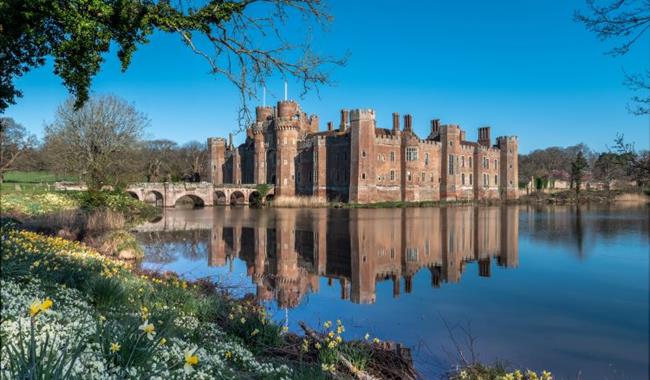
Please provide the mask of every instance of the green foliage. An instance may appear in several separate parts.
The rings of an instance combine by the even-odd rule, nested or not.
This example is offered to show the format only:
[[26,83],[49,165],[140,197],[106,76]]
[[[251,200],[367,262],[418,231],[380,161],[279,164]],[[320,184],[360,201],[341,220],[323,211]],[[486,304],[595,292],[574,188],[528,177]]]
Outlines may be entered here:
[[30,323],[29,339],[25,340],[20,334],[18,341],[2,342],[7,345],[8,359],[8,371],[11,378],[18,379],[50,379],[54,380],[71,378],[71,372],[75,363],[79,358],[84,345],[80,338],[76,338],[75,341],[68,341],[62,350],[55,346],[52,342],[49,331],[45,333],[45,341],[39,344],[35,338],[35,327],[36,319],[32,316]]
[[116,212],[122,213],[126,215],[132,215],[146,217],[156,216],[159,213],[155,207],[138,200],[124,192],[118,191],[86,191],[82,192],[71,193],[79,200],[81,209],[88,211],[106,209]]
[[128,67],[137,45],[148,42],[147,38],[156,28],[170,32],[178,30],[199,30],[207,25],[220,22],[233,13],[241,10],[242,6],[237,3],[210,1],[197,12],[183,13],[171,6],[169,2],[155,2],[131,0],[116,1],[102,0],[45,1],[35,0],[8,0],[0,3],[1,27],[4,36],[0,51],[6,59],[1,72],[0,111],[15,102],[15,97],[22,94],[14,87],[13,78],[44,64],[46,55],[54,56],[55,73],[61,77],[65,85],[77,99],[77,106],[87,100],[91,79],[98,72],[112,43],[118,46],[117,55],[124,71]]
[[92,276],[84,286],[84,288],[93,301],[96,308],[101,311],[117,307],[117,308],[126,303],[127,299],[126,289],[119,279],[111,277]]
[[574,160],[571,165],[571,180],[575,187],[576,194],[579,194],[582,183],[583,178],[585,174],[585,170],[588,168],[588,164],[581,150],[576,156]]

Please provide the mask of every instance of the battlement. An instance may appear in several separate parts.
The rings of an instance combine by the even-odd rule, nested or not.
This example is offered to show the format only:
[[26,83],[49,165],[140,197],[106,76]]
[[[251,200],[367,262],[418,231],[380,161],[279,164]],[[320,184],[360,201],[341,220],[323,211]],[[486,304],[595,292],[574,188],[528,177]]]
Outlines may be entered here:
[[350,111],[350,121],[365,120],[375,120],[375,111],[372,109],[354,109]]
[[277,102],[277,116],[280,118],[291,118],[295,115],[300,113],[300,108],[297,102],[290,100],[285,100]]

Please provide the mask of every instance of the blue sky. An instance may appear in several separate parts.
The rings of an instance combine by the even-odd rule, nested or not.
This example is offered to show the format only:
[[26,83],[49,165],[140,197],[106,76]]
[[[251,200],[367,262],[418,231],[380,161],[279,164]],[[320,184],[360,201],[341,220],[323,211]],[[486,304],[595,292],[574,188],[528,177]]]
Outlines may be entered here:
[[[468,138],[474,140],[478,126],[492,125],[492,135],[519,135],[521,153],[553,145],[565,146],[583,142],[597,150],[603,150],[620,131],[640,149],[648,149],[650,142],[650,119],[629,114],[625,107],[633,93],[623,85],[623,69],[637,73],[650,65],[650,36],[646,35],[627,56],[614,58],[604,54],[613,44],[601,41],[572,20],[573,11],[584,6],[584,0],[562,1],[427,1],[361,0],[355,1],[329,0],[330,9],[335,18],[328,31],[317,36],[316,50],[334,55],[351,53],[348,65],[333,71],[334,85],[300,98],[297,84],[289,82],[289,97],[299,100],[305,112],[319,114],[323,129],[327,120],[337,121],[340,108],[371,108],[376,109],[379,127],[389,127],[392,112],[412,113],[414,129],[422,136],[428,133],[430,119],[439,118],[445,123],[459,124],[468,131]],[[184,46],[176,35],[155,34],[148,45],[140,47],[126,73],[122,73],[112,53],[91,86],[94,94],[112,93],[125,98],[151,119],[146,137],[171,139],[181,143],[193,140],[203,141],[210,136],[224,136],[236,129],[239,100],[237,90],[224,78],[208,74],[208,66]],[[17,85],[25,95],[5,113],[41,137],[44,125],[52,121],[56,108],[68,95],[49,63],[17,80]],[[282,80],[269,81],[267,104],[284,95]],[[243,141],[241,133],[234,139]]]

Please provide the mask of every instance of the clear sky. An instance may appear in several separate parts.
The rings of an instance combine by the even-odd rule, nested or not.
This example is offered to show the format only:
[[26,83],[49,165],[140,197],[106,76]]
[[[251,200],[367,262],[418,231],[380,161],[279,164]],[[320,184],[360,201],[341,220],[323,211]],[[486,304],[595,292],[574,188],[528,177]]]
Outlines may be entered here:
[[[519,135],[521,153],[553,145],[564,146],[582,142],[597,150],[603,150],[620,131],[640,149],[648,149],[650,142],[650,118],[630,115],[625,107],[633,93],[623,85],[623,70],[638,72],[650,66],[650,38],[647,34],[627,56],[614,58],[603,54],[613,46],[600,40],[572,20],[573,10],[584,7],[584,0],[451,1],[329,0],[331,12],[335,19],[327,32],[318,35],[316,49],[336,56],[351,52],[348,65],[334,70],[332,78],[336,84],[300,99],[297,85],[289,83],[289,97],[299,100],[305,112],[319,114],[323,129],[327,120],[338,121],[340,108],[374,108],[377,112],[378,126],[390,128],[391,112],[412,113],[414,130],[422,136],[428,135],[430,118],[439,118],[445,123],[459,124],[468,131],[468,138],[474,140],[478,126],[491,125],[493,135]],[[131,102],[152,120],[147,132],[148,138],[167,138],[182,143],[192,140],[204,141],[208,136],[225,136],[236,128],[239,101],[236,89],[225,78],[208,74],[208,65],[188,50],[175,35],[155,34],[148,45],[139,48],[126,74],[121,72],[113,52],[91,85],[94,94],[113,93]],[[16,83],[25,95],[5,113],[41,137],[44,125],[53,120],[56,108],[68,95],[49,63],[19,79]],[[267,104],[284,95],[282,81],[269,82]],[[234,139],[243,141],[241,133]]]

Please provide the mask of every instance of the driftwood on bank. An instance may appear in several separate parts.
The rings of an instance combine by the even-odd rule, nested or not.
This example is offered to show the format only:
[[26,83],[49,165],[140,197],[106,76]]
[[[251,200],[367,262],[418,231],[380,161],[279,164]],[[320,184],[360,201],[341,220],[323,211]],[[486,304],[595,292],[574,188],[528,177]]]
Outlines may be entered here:
[[[356,379],[395,379],[414,380],[420,378],[413,366],[410,349],[397,343],[391,342],[371,343],[360,341],[350,341],[349,344],[355,344],[368,345],[371,351],[371,357],[366,366],[366,371],[360,371],[346,358],[339,353],[339,357],[340,361],[348,372]],[[275,350],[277,354],[286,355],[285,357],[296,357],[300,356],[304,359],[306,355],[317,361],[317,353],[310,352],[306,353],[301,351],[302,338],[292,333],[291,336],[287,336],[288,340],[294,342],[285,348]],[[307,326],[303,322],[299,322],[301,327],[309,337],[322,343],[322,336]]]
[[[362,371],[357,368],[343,355],[339,352],[337,352],[337,358],[356,379],[361,380],[376,380],[376,378]],[[309,337],[322,344],[323,344],[321,338],[310,328],[303,322],[299,322],[300,327],[302,328]]]

